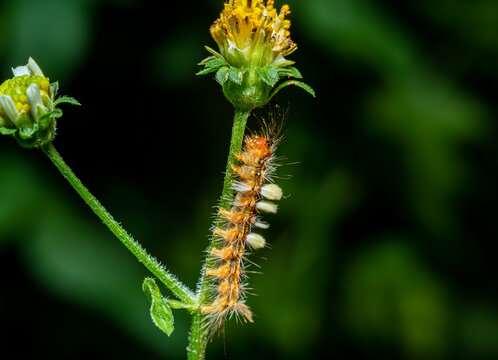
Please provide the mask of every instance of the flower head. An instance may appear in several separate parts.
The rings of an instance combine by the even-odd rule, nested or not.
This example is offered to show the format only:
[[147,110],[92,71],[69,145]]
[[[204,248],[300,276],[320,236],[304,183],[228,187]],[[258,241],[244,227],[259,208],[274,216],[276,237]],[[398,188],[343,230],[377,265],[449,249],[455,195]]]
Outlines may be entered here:
[[283,58],[293,52],[297,47],[290,37],[290,21],[284,18],[290,13],[288,5],[283,5],[278,13],[274,6],[274,1],[267,1],[265,5],[263,0],[230,0],[225,6],[220,16],[210,28],[211,35],[218,45],[221,53],[229,64],[238,67],[250,64],[259,66],[274,65],[281,63],[292,64]]
[[12,69],[14,77],[3,82],[0,86],[0,134],[15,136],[21,145],[29,148],[42,145],[47,142],[52,140],[55,135],[56,119],[62,115],[62,111],[56,108],[57,103],[66,102],[80,104],[72,98],[63,97],[54,101],[58,86],[57,83],[51,84],[38,65],[33,59],[29,58],[27,65],[17,67]]
[[197,74],[201,75],[216,72],[216,79],[223,87],[223,91],[227,99],[237,108],[249,110],[265,105],[281,88],[290,85],[297,85],[314,95],[313,90],[307,85],[297,80],[288,80],[282,83],[271,93],[272,88],[284,77],[302,78],[300,72],[293,66],[294,62],[284,58],[296,50],[297,46],[290,38],[290,22],[286,17],[290,12],[288,5],[283,5],[279,12],[274,6],[274,1],[252,0],[230,0],[225,3],[220,16],[210,28],[211,35],[218,45],[219,52],[207,47],[205,48],[213,55],[199,63],[206,67]]

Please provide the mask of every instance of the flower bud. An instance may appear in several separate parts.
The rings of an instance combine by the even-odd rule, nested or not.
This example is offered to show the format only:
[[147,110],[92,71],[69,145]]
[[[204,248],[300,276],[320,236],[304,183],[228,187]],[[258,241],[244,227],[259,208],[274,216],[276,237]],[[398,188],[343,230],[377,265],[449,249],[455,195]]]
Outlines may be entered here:
[[31,57],[26,65],[17,67],[12,69],[14,77],[3,82],[0,86],[0,134],[14,136],[22,146],[29,148],[42,145],[52,140],[55,136],[56,124],[56,119],[62,115],[62,111],[55,106],[59,103],[66,102],[79,105],[77,101],[71,98],[63,97],[54,101],[58,86],[57,83],[51,84],[36,62]]

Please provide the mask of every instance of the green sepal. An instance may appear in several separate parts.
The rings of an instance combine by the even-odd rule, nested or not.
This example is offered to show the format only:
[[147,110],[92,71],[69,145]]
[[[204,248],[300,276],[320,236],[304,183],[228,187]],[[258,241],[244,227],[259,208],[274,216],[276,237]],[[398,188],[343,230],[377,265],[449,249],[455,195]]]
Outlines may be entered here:
[[206,64],[208,61],[216,59],[218,57],[212,56],[210,56],[204,59],[200,62],[197,64],[201,66]]
[[59,90],[59,85],[58,81],[56,81],[50,84],[51,92],[51,97],[52,101],[53,101]]
[[45,109],[42,109],[42,113],[46,112],[47,111],[46,109],[50,109],[53,108],[53,99],[47,95],[45,94],[41,94],[42,101],[44,106],[47,108]]
[[81,103],[75,99],[71,97],[65,96],[61,97],[59,97],[53,104],[54,107],[61,103],[67,103],[73,105],[81,106]]
[[0,128],[3,127],[4,127],[9,124],[10,124],[10,121],[9,121],[0,115]]
[[228,65],[226,61],[224,59],[218,58],[214,58],[210,60],[209,60],[203,64],[206,67],[195,75],[202,75],[209,74],[209,73],[217,71],[220,67]]
[[277,68],[277,69],[279,76],[288,76],[300,79],[303,77],[297,68],[292,66],[287,66],[289,67],[281,68]]
[[219,84],[222,85],[228,80],[228,75],[229,67],[225,66],[219,68],[216,74],[216,79]]
[[278,82],[279,78],[279,71],[277,67],[273,66],[266,66],[262,68],[258,68],[257,71],[262,80],[267,84],[272,87]]
[[19,136],[23,139],[32,139],[35,134],[37,129],[37,125],[33,122],[32,118],[28,116],[25,112],[21,112],[16,121],[16,126],[19,130]]
[[168,305],[166,300],[162,296],[160,291],[153,278],[146,278],[143,283],[142,289],[148,298],[151,305],[150,309],[150,313],[153,323],[162,331],[169,336],[171,335],[174,330],[174,318],[171,309]]
[[228,71],[228,76],[231,81],[235,83],[240,85],[241,84],[243,80],[243,76],[245,72],[245,70],[242,70],[238,68],[232,67],[230,67]]
[[207,46],[204,46],[206,50],[212,54],[214,56],[218,58],[223,58],[223,56],[218,52],[211,48]]
[[286,67],[295,64],[295,62],[294,61],[285,59],[282,55],[283,54],[279,54],[276,59],[275,59],[271,65],[273,66],[282,67]]
[[16,133],[17,131],[17,129],[9,129],[5,127],[0,127],[0,134],[5,135],[12,135]]
[[55,118],[60,118],[62,115],[62,111],[59,109],[55,108],[52,112],[48,112],[40,116],[38,120],[39,127],[44,130],[50,127],[53,123]]
[[53,108],[55,109],[51,112],[52,117],[54,118],[58,118],[62,117],[63,113],[61,109],[57,108]]
[[294,80],[289,80],[280,84],[272,93],[269,98],[269,100],[275,96],[282,88],[292,85],[295,85],[303,89],[309,93],[314,97],[316,97],[315,91],[308,85],[300,81]]
[[37,126],[32,126],[34,127],[24,127],[20,128],[18,133],[19,137],[23,139],[24,140],[28,140],[32,139],[35,135],[37,130]]

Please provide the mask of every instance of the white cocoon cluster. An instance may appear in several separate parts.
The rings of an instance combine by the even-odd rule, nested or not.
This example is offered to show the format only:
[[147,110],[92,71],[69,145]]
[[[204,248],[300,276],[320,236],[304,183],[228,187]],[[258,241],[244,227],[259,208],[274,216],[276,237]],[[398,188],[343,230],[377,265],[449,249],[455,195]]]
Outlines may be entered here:
[[281,199],[283,195],[283,191],[282,190],[278,185],[274,184],[267,184],[269,185],[264,185],[261,189],[261,195],[266,198],[270,200],[279,200]]
[[260,249],[264,247],[266,243],[265,239],[260,235],[255,233],[251,233],[246,236],[246,241],[248,245],[254,249]]
[[277,205],[273,203],[266,201],[259,201],[256,206],[258,210],[265,212],[272,213],[276,213],[277,211]]
[[268,229],[270,225],[267,223],[259,220],[256,220],[255,224],[254,222],[254,226],[262,229]]

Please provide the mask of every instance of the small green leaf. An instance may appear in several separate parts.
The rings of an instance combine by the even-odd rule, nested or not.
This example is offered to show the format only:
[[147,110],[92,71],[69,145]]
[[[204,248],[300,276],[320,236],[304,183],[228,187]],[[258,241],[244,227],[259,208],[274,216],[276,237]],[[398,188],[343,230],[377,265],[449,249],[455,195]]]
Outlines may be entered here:
[[189,304],[187,304],[181,301],[170,299],[166,299],[167,302],[169,306],[173,309],[186,309],[189,311],[193,311],[196,309],[195,305]]
[[229,68],[225,66],[223,66],[217,71],[216,75],[216,79],[219,84],[223,85],[228,79],[228,74]]
[[316,95],[313,89],[308,85],[302,82],[295,80],[289,80],[280,84],[272,93],[269,98],[269,100],[275,96],[281,89],[287,86],[294,85],[300,87],[309,93],[314,97],[316,97]]
[[169,336],[171,335],[174,330],[174,318],[171,310],[166,301],[162,296],[158,287],[155,282],[153,278],[146,278],[143,283],[142,287],[144,292],[148,298],[151,304],[150,310],[151,318],[154,323],[158,328]]
[[279,73],[277,68],[273,66],[265,66],[267,67],[259,68],[257,69],[258,73],[264,82],[269,85],[273,87],[278,81],[279,79]]
[[17,130],[18,129],[9,129],[4,127],[0,127],[0,134],[5,135],[10,135],[14,134]]
[[233,82],[240,85],[242,83],[244,71],[234,67],[230,67],[228,71],[229,79]]
[[59,97],[54,103],[54,107],[61,103],[69,103],[69,104],[81,106],[81,103],[80,103],[75,99],[71,97],[63,96],[64,97]]
[[290,67],[283,68],[279,68],[278,70],[278,74],[281,76],[289,76],[294,77],[299,79],[303,77],[302,76],[298,69],[296,67],[288,66]]

